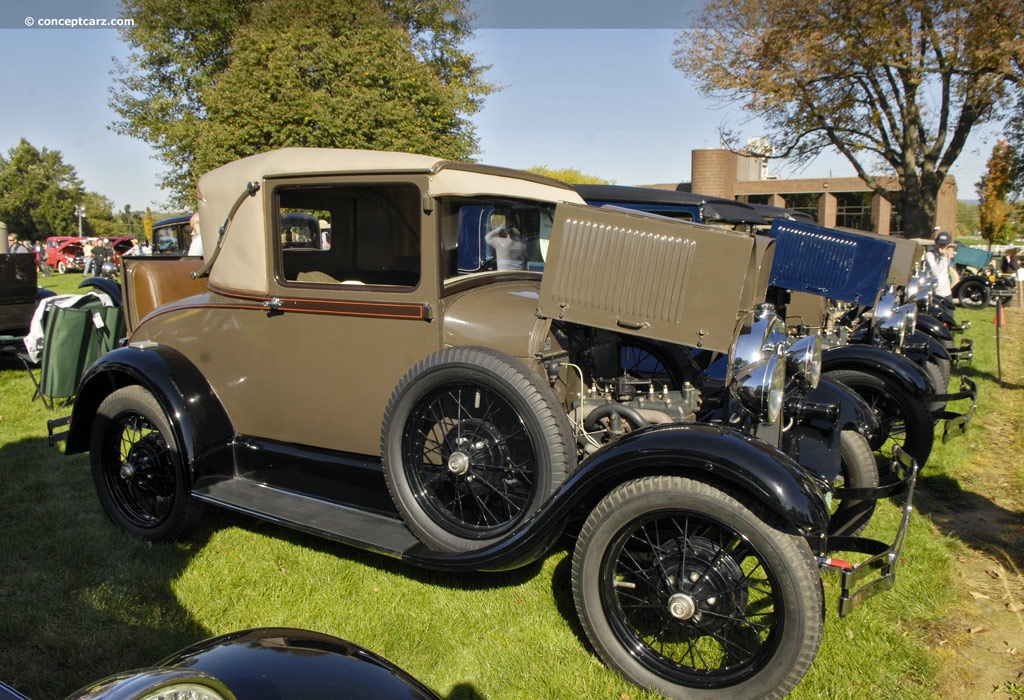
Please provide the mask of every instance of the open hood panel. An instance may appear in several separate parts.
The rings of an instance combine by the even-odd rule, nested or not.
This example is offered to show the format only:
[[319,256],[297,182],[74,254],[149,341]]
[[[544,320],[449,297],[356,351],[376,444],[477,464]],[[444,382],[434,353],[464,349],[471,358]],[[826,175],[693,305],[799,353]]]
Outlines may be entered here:
[[688,346],[726,352],[730,348],[739,314],[750,309],[752,298],[763,302],[765,289],[753,290],[764,276],[751,274],[759,264],[770,264],[772,249],[758,251],[753,237],[689,223],[614,210],[566,204],[557,205],[539,301],[540,312],[546,317]]
[[894,242],[801,222],[776,220],[769,231],[777,244],[771,271],[770,284],[797,292],[803,292],[860,305],[873,306],[886,285],[895,248]]

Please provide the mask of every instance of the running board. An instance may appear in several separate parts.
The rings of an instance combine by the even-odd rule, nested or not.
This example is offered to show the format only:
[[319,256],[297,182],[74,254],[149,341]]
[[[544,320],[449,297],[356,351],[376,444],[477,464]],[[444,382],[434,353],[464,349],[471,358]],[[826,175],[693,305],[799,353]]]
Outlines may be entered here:
[[199,500],[257,518],[365,549],[397,557],[420,543],[399,519],[337,503],[320,500],[245,479],[233,478],[197,486],[191,494]]

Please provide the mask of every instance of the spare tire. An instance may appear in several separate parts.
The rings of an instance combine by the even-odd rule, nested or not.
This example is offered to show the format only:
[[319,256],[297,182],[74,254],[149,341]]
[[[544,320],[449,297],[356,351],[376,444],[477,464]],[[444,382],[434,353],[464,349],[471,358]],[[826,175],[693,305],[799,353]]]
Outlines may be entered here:
[[385,477],[390,494],[410,530],[427,546],[438,551],[461,552],[482,548],[508,534],[530,517],[576,468],[575,444],[567,415],[551,388],[523,362],[500,352],[480,347],[447,348],[422,360],[401,379],[387,404],[382,427],[381,450]]

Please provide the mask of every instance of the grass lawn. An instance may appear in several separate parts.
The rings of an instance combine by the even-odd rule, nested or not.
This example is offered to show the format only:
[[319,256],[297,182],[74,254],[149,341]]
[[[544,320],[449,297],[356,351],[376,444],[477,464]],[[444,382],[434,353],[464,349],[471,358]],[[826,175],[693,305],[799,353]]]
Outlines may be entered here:
[[[153,546],[121,533],[103,515],[92,485],[87,455],[68,457],[46,444],[46,419],[66,414],[31,401],[32,386],[23,368],[0,359],[0,594],[0,678],[36,700],[60,699],[87,682],[113,672],[151,663],[179,648],[212,635],[246,627],[280,625],[308,628],[350,639],[388,657],[449,699],[477,698],[653,698],[603,666],[589,648],[575,615],[569,585],[571,542],[566,541],[545,559],[521,570],[499,574],[448,575],[416,570],[393,560],[228,513],[211,512],[204,528],[186,543]],[[827,621],[823,648],[810,672],[791,698],[939,698],[948,695],[950,673],[962,664],[948,643],[959,596],[953,564],[963,544],[937,527],[932,515],[949,508],[950,482],[959,482],[971,460],[1003,458],[985,440],[984,426],[998,406],[1024,414],[1022,393],[997,386],[991,311],[958,312],[974,322],[978,358],[968,372],[978,381],[981,397],[976,422],[966,437],[935,448],[907,540],[895,589],[873,599],[842,621],[835,615],[836,584],[826,575]],[[888,542],[900,516],[900,503],[881,503],[868,533]],[[71,292],[80,276],[42,278],[41,285]],[[1019,493],[1024,482],[1019,466],[1011,482]],[[1019,327],[1024,316],[1011,312],[1009,322]]]

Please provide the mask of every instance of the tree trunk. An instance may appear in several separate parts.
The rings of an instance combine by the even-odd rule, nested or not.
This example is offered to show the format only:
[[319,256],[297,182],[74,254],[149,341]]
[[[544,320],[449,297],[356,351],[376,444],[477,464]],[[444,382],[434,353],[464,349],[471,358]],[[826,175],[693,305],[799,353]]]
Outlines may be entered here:
[[900,211],[903,218],[903,235],[908,238],[933,238],[937,207],[938,187],[922,183],[917,177],[903,179],[903,191],[900,198]]

